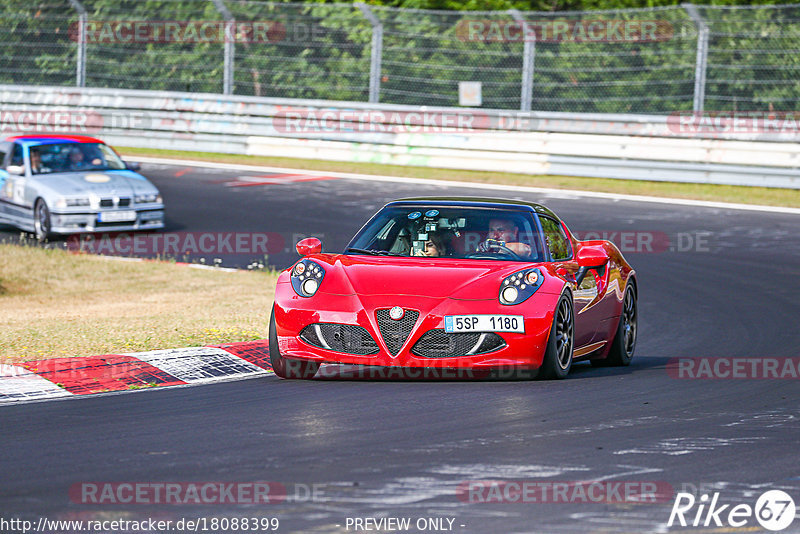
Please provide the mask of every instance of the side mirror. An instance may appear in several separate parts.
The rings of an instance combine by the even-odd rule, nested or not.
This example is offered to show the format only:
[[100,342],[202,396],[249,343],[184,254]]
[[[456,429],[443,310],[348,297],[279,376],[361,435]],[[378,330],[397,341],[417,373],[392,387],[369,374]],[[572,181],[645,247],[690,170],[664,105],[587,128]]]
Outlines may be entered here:
[[141,169],[141,164],[137,162],[129,162],[125,162],[126,169],[133,171],[137,171]]
[[583,246],[578,251],[576,257],[576,261],[579,267],[575,277],[576,286],[580,286],[589,269],[601,267],[607,264],[610,258],[608,254],[604,248],[600,246]]
[[576,260],[580,267],[586,267],[590,268],[595,267],[600,267],[606,264],[610,259],[608,254],[604,248],[600,246],[583,246],[577,251]]
[[313,254],[317,254],[322,252],[322,242],[317,238],[311,237],[302,240],[297,243],[296,248],[297,251],[300,256],[307,256]]
[[9,165],[6,169],[9,174],[18,175],[24,175],[25,171],[24,166],[18,165]]

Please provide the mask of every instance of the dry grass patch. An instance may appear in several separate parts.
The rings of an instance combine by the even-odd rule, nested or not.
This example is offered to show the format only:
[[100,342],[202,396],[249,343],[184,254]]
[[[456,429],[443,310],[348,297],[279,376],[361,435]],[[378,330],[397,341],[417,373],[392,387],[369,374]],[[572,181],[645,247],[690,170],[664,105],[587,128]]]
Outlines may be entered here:
[[277,273],[248,271],[232,272],[194,269],[168,262],[129,262],[36,247],[0,244],[0,322],[0,361],[16,361],[67,356],[87,356],[253,340],[266,338]]

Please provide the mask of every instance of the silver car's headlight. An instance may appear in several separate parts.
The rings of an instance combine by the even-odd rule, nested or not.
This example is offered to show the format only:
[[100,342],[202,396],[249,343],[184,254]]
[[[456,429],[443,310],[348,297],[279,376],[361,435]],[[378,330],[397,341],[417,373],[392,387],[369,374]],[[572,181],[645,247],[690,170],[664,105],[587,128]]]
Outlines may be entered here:
[[528,269],[511,274],[506,277],[501,284],[499,292],[499,300],[502,305],[511,305],[518,304],[526,300],[535,293],[544,281],[544,277],[539,269]]
[[162,199],[161,195],[157,193],[147,194],[135,195],[135,201],[137,204],[146,203],[162,203]]
[[60,198],[55,203],[56,207],[61,208],[72,207],[89,206],[91,201],[87,198]]

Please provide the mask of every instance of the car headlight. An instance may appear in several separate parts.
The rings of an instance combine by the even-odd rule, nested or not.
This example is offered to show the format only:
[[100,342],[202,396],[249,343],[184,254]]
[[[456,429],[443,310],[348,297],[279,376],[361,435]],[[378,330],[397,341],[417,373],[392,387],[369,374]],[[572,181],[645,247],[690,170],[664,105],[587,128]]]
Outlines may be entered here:
[[89,206],[91,201],[87,198],[60,198],[55,203],[56,207],[61,208],[72,207]]
[[307,259],[303,259],[294,266],[291,271],[291,282],[294,290],[299,296],[306,297],[311,297],[316,293],[325,275],[325,271],[322,266],[315,262]]
[[502,281],[499,292],[499,300],[502,305],[513,305],[518,304],[526,300],[536,292],[543,283],[544,277],[539,269],[527,269],[508,276]]
[[162,203],[162,198],[160,194],[156,193],[148,194],[135,195],[135,201],[137,204],[144,203]]

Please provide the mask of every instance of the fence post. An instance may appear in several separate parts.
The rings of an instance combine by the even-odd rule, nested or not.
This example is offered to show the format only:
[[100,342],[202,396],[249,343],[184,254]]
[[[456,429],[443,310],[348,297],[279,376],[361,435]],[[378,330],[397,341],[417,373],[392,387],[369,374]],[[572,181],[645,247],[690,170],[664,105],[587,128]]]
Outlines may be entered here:
[[232,14],[227,7],[223,0],[212,0],[216,8],[226,21],[224,34],[223,67],[223,94],[227,95],[231,95],[233,91],[234,79],[235,43],[235,20]]
[[694,113],[703,113],[704,105],[706,78],[708,55],[709,30],[705,21],[697,9],[695,5],[685,2],[682,6],[696,25],[698,34],[697,47],[693,108]]
[[512,16],[521,26],[524,39],[523,61],[521,91],[520,110],[525,112],[531,111],[533,86],[536,35],[522,15],[517,9],[507,10]]
[[87,40],[86,34],[87,30],[87,23],[88,19],[86,10],[79,0],[69,0],[70,4],[79,14],[78,24],[76,68],[76,87],[85,87],[86,81],[86,62]]
[[379,101],[383,37],[383,26],[378,18],[366,4],[362,3],[355,3],[372,26],[371,54],[370,69],[369,92],[369,103],[378,103]]

